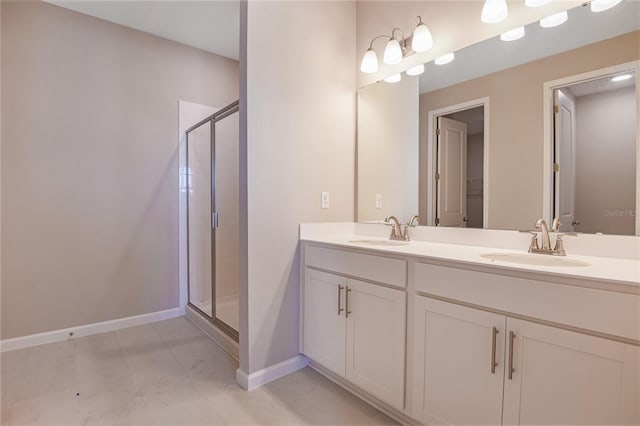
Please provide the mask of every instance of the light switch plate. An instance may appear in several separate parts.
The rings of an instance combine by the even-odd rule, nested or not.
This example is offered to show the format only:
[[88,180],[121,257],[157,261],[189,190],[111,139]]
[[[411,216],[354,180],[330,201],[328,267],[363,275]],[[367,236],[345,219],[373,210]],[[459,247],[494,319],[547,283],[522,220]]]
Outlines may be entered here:
[[330,197],[329,192],[321,192],[321,208],[324,209],[328,209],[330,204]]
[[382,194],[377,193],[375,197],[375,205],[377,209],[381,209],[383,207]]

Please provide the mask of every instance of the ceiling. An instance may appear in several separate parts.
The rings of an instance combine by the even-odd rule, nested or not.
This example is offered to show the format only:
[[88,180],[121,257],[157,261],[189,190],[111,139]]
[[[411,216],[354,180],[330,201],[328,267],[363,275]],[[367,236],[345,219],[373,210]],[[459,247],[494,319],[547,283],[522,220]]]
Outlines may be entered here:
[[635,87],[635,72],[631,71],[632,72],[623,72],[615,74],[617,75],[625,75],[627,74],[633,77],[623,81],[614,82],[610,80],[612,76],[609,76],[580,83],[569,86],[567,88],[575,98],[576,97],[584,96],[628,87]]
[[44,0],[52,4],[121,25],[207,51],[211,53],[238,60],[239,56],[239,0],[201,0],[197,1],[185,0],[161,1],[145,0],[137,1],[87,0]]
[[525,26],[526,34],[521,40],[505,42],[496,37],[475,44],[456,52],[456,59],[449,64],[441,66],[436,65],[432,62],[425,64],[425,71],[420,77],[420,93],[425,93],[539,59],[640,29],[640,1],[626,0],[608,11],[597,13],[591,12],[588,5],[568,10],[569,18],[567,22],[555,28],[543,29],[537,21]]

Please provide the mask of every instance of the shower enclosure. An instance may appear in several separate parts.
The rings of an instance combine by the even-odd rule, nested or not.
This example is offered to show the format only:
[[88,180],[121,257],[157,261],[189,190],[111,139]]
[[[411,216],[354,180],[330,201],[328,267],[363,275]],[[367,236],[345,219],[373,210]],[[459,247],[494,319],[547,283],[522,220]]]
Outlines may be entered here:
[[239,200],[238,193],[238,136],[239,126],[238,117],[239,101],[225,107],[186,130],[187,239],[188,277],[188,304],[207,318],[217,327],[237,341],[239,320],[238,285]]

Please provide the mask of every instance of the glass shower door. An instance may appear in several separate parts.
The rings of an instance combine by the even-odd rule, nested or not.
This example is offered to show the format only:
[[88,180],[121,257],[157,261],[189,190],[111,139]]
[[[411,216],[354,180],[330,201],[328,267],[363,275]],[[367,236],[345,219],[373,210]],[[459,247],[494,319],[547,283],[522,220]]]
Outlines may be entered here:
[[238,341],[239,311],[238,295],[239,217],[239,158],[238,145],[239,139],[238,102],[235,102],[187,130],[187,167],[186,176],[187,184],[188,286],[189,292],[188,303],[228,335]]
[[212,221],[211,209],[212,199],[211,174],[212,170],[211,153],[211,123],[209,122],[193,130],[187,134],[187,172],[188,200],[187,205],[189,293],[189,303],[211,319],[213,315],[212,298],[212,241],[211,237]]

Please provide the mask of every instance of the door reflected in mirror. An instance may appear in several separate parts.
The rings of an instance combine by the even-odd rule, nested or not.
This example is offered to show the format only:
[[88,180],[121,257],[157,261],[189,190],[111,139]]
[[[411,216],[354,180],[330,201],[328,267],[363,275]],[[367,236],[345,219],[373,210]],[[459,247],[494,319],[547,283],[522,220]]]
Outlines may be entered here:
[[561,222],[560,231],[631,235],[635,233],[637,109],[636,100],[636,71],[630,69],[582,82],[578,82],[554,89],[554,204],[553,213]]

